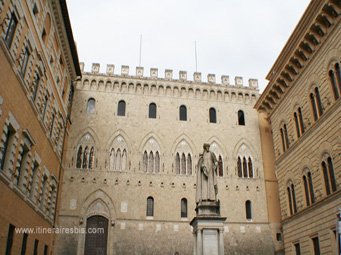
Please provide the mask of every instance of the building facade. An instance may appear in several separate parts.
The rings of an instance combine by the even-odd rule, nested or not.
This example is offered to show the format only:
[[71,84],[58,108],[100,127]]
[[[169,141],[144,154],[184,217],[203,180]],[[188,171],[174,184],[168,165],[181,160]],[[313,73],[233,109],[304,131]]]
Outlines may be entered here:
[[267,78],[270,82],[255,105],[256,109],[267,117],[272,130],[275,158],[275,170],[279,185],[279,194],[283,231],[285,254],[336,254],[336,217],[341,204],[341,73],[340,69],[341,61],[341,1],[320,0],[311,2],[269,73]]
[[[236,77],[234,86],[230,82],[228,76],[222,76],[221,84],[216,84],[215,75],[208,75],[207,82],[203,82],[200,73],[194,73],[193,80],[187,80],[187,72],[180,71],[178,79],[173,78],[173,70],[166,70],[164,78],[159,78],[157,69],[152,68],[148,76],[144,75],[142,67],[136,67],[136,75],[129,74],[129,66],[122,66],[120,75],[114,74],[114,65],[107,65],[106,73],[101,73],[99,64],[93,64],[91,72],[84,72],[75,89],[72,111],[72,121],[66,153],[64,175],[59,214],[59,227],[104,227],[105,233],[100,235],[82,234],[76,235],[57,235],[56,254],[94,254],[95,250],[104,254],[186,254],[193,253],[194,238],[189,223],[195,215],[196,165],[204,143],[209,143],[218,160],[218,196],[221,206],[221,215],[227,218],[224,230],[225,254],[273,254],[282,248],[276,181],[271,167],[263,167],[264,161],[260,134],[265,128],[260,123],[257,112],[253,107],[259,96],[257,80],[250,79],[248,85],[244,86],[242,77]],[[264,149],[271,150],[272,143]]]
[[[61,163],[65,132],[68,124],[69,96],[72,91],[72,84],[76,77],[81,75],[76,48],[73,39],[65,1],[28,0],[22,1],[16,0],[0,1],[0,149],[0,254],[51,254],[53,249],[54,235],[43,232],[55,225],[57,198],[59,190]],[[31,228],[32,233],[23,233],[21,228]]]

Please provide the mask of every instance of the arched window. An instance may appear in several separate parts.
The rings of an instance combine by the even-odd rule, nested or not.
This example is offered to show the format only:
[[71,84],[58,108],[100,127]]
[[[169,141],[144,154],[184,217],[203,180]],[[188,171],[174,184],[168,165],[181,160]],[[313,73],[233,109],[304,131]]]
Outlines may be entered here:
[[147,199],[147,203],[146,216],[150,216],[150,217],[154,216],[154,201],[153,197],[148,197]]
[[181,218],[187,218],[187,200],[186,198],[182,198],[181,201]]
[[301,133],[302,135],[305,131],[304,125],[302,111],[300,106],[298,109],[298,111],[299,119],[301,131]]
[[154,155],[152,151],[149,153],[148,171],[149,173],[153,173],[154,171]]
[[241,110],[239,110],[238,113],[238,125],[243,125],[244,126],[245,125],[245,121],[244,112]]
[[321,166],[322,164],[323,173],[325,182],[326,194],[328,195],[336,191],[337,190],[334,169],[332,159],[330,156],[325,160],[323,160]]
[[252,220],[252,205],[250,200],[248,200],[245,202],[246,218],[248,220]]
[[217,122],[216,113],[215,107],[214,109],[213,107],[209,109],[209,117],[210,123],[215,123]]
[[116,163],[115,170],[117,171],[121,171],[121,151],[119,148],[116,153]]
[[237,162],[238,173],[238,177],[242,177],[242,164],[241,159],[239,156]]
[[315,201],[314,191],[313,187],[312,176],[310,171],[309,171],[304,175],[303,176],[303,180],[305,195],[306,201],[306,205],[308,206],[314,203]]
[[153,118],[155,119],[157,115],[157,107],[155,103],[150,103],[149,106],[149,118]]
[[223,176],[223,161],[221,155],[219,155],[218,160],[218,174],[219,176]]
[[186,175],[186,157],[184,153],[183,153],[181,157],[181,173],[182,175]]
[[86,110],[88,114],[96,113],[95,112],[95,104],[96,102],[94,98],[90,98],[90,100],[89,98],[87,104],[87,108]]
[[296,129],[297,138],[299,138],[301,135],[300,130],[298,117],[296,111],[294,114],[295,127]]
[[341,94],[341,74],[340,65],[341,64],[337,63],[335,65],[335,72],[338,85],[340,96]]
[[11,16],[4,39],[6,44],[8,48],[10,48],[13,40],[16,29],[18,24],[18,20],[14,12],[13,13],[12,11]]
[[80,146],[77,153],[76,166],[76,168],[81,168],[82,166],[82,146]]
[[318,118],[318,116],[316,104],[315,100],[314,95],[313,93],[310,93],[310,101],[313,114],[314,120],[315,122]]
[[120,116],[125,116],[126,112],[126,105],[125,101],[121,100],[121,102],[120,100],[118,104],[117,115]]
[[185,105],[181,105],[179,109],[179,117],[180,121],[187,121],[187,109]]
[[339,93],[336,82],[335,75],[333,70],[330,70],[329,73],[329,77],[331,84],[333,92],[334,98],[336,100],[338,99],[340,95],[339,94]]
[[315,95],[317,103],[318,113],[319,111],[319,115],[320,117],[323,113],[322,101],[321,100],[319,91],[318,87],[315,87]]
[[110,164],[109,168],[112,170],[115,170],[115,155],[116,157],[115,153],[115,149],[113,148],[112,147],[110,154],[110,161],[109,165]]
[[248,175],[247,165],[247,161],[245,157],[243,159],[243,177],[247,177]]
[[191,154],[188,154],[187,159],[187,173],[188,175],[192,175],[192,163]]
[[289,202],[290,215],[292,215],[296,213],[297,211],[296,197],[294,185],[293,183],[289,183],[287,187],[288,202]]
[[160,172],[160,158],[158,150],[155,155],[155,172],[158,173]]
[[87,162],[88,164],[88,147],[86,146],[83,153],[83,159],[82,164],[83,162],[82,168],[86,168],[88,167]]
[[249,177],[252,178],[253,178],[253,166],[251,157],[249,157],[248,160],[248,165]]
[[304,187],[306,202],[307,206],[311,205],[310,204],[309,191],[309,189],[308,182],[306,177],[304,174],[303,179]]
[[146,151],[144,151],[143,158],[143,168],[144,172],[147,172],[148,166],[148,156]]
[[308,172],[308,178],[309,188],[310,198],[312,205],[315,201],[315,197],[314,193],[313,184],[311,172]]
[[290,145],[289,137],[288,133],[287,126],[288,125],[284,124],[284,132],[286,144],[286,148],[288,149]]
[[121,163],[121,167],[122,171],[126,171],[127,165],[127,152],[124,148],[122,155]]
[[93,168],[94,156],[94,147],[91,147],[89,158],[89,169],[92,169]]
[[179,153],[177,153],[175,159],[175,168],[176,174],[180,174],[180,157]]

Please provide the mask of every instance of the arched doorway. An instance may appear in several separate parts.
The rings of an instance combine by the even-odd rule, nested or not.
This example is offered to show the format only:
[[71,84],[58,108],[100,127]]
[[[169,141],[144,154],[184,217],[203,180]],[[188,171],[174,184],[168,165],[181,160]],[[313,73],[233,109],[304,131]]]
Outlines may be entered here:
[[87,229],[85,240],[85,244],[84,255],[106,255],[107,253],[107,249],[108,227],[108,219],[102,216],[96,215],[88,218],[86,224],[86,231]]

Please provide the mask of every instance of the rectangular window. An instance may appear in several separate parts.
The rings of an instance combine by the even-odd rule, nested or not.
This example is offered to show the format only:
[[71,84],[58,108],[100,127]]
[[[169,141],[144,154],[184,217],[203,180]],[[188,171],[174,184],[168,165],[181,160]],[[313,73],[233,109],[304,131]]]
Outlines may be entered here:
[[13,143],[13,140],[15,132],[11,127],[12,126],[8,126],[7,132],[5,135],[6,137],[2,149],[1,147],[2,153],[2,157],[0,161],[0,169],[4,169],[5,168],[6,158],[6,156],[7,158],[10,151],[10,148]]
[[44,106],[43,110],[43,114],[42,118],[44,121],[45,117],[48,103],[48,98],[49,97],[45,96]]
[[22,246],[21,251],[21,255],[26,255],[26,250],[28,235],[29,234],[25,233],[23,235]]
[[37,94],[39,86],[40,80],[40,76],[37,72],[36,75],[34,83],[34,88],[32,98],[33,102],[35,101]]
[[8,48],[10,48],[13,40],[16,29],[18,22],[18,21],[14,13],[15,12],[12,12],[8,28],[7,29],[4,40]]
[[7,255],[11,255],[11,251],[13,242],[15,227],[14,225],[10,224],[9,226],[7,239],[6,250],[5,254]]
[[25,47],[25,49],[23,61],[21,67],[21,72],[22,76],[24,76],[26,71],[29,58],[30,54],[30,52],[28,48],[29,47]]
[[34,248],[33,255],[38,255],[38,250],[39,240],[35,239],[34,246]]
[[313,237],[315,238],[312,238],[313,245],[314,255],[321,255],[320,250],[319,242],[319,238],[317,237]]
[[295,251],[295,255],[301,255],[300,243],[299,245],[299,243],[295,243],[294,245]]
[[25,171],[27,160],[29,150],[25,143],[23,146],[23,149],[20,155],[21,157],[19,164],[17,170],[18,168],[18,173],[16,181],[17,181],[17,185],[20,185],[22,181],[22,173]]

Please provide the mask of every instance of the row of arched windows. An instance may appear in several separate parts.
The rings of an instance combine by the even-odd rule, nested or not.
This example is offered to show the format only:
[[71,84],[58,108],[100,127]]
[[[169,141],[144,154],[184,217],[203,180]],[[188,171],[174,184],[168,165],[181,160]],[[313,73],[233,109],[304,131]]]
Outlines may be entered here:
[[[126,103],[123,99],[118,102],[117,111],[117,116],[126,116]],[[157,117],[157,105],[154,103],[150,103],[149,106],[148,117],[152,119],[156,119]],[[95,112],[95,106],[96,102],[94,98],[89,98],[91,99],[88,99],[86,110],[88,114],[91,114]],[[179,120],[182,121],[187,121],[187,108],[184,104],[179,107]],[[209,110],[209,122],[212,123],[217,123],[217,118],[216,109],[212,107]],[[245,125],[245,116],[243,111],[239,109],[238,114],[238,125]]]
[[[336,181],[335,176],[332,158],[328,154],[323,161],[322,159],[321,165],[323,174],[323,176],[326,195],[329,195],[337,191]],[[306,168],[306,170],[302,177],[302,180],[306,205],[309,206],[315,203],[316,199],[314,191],[314,188],[312,174],[310,170]],[[297,213],[298,209],[297,207],[296,192],[294,183],[289,179],[287,187],[287,195],[290,215]]]
[[191,154],[188,153],[186,156],[184,152],[183,154],[182,152],[181,157],[179,153],[176,153],[175,162],[175,170],[176,174],[187,175],[192,175],[192,159]]
[[117,148],[119,149],[112,148],[110,154],[110,159],[109,168],[110,170],[119,171],[126,171],[127,167],[127,152],[124,148],[122,152],[121,149]]
[[78,150],[77,155],[76,167],[79,168],[88,169],[92,169],[94,166],[94,161],[95,157],[94,152],[94,148],[92,145],[91,147],[87,146],[85,146],[84,150],[82,146],[79,146]]
[[[77,153],[76,168],[83,169],[93,169],[95,161],[95,151],[94,146],[86,145],[84,149],[82,145],[79,145]],[[112,148],[110,152],[109,165],[108,169],[115,171],[126,171],[128,168],[128,161],[127,150],[118,148]],[[177,152],[175,156],[175,173],[178,175],[193,175],[193,166],[192,157],[190,153],[181,153]],[[159,151],[149,151],[145,150],[143,154],[143,158],[142,160],[143,166],[143,171],[147,173],[160,173],[160,168],[161,160]],[[237,163],[238,177],[249,178],[254,178],[254,172],[253,165],[251,157],[245,157],[238,156]],[[222,156],[218,155],[217,159],[218,163],[217,174],[219,176],[224,176],[224,172]]]
[[237,163],[238,177],[248,178],[252,178],[254,177],[254,173],[252,161],[251,157],[242,157],[238,156]]
[[144,172],[153,173],[159,173],[160,171],[160,155],[158,151],[155,152],[151,151],[149,153],[146,151],[144,151],[143,158],[143,168]]
[[[324,113],[324,109],[320,93],[318,86],[314,86],[309,95],[309,101],[313,120],[316,122]],[[335,62],[331,67],[328,73],[329,78],[334,99],[337,100],[341,97],[341,77],[340,64]],[[304,122],[303,114],[302,111],[302,107],[298,107],[296,111],[294,112],[293,117],[297,138],[300,138],[304,133],[306,128]],[[287,124],[283,123],[280,128],[280,132],[282,149],[284,153],[290,146],[290,142],[288,133]]]
[[341,97],[341,76],[340,65],[339,63],[335,63],[330,69],[328,75],[329,73],[329,77],[331,84],[334,97],[335,101],[336,100]]

